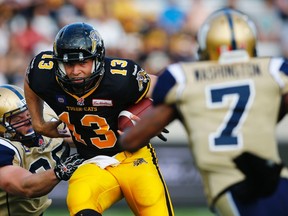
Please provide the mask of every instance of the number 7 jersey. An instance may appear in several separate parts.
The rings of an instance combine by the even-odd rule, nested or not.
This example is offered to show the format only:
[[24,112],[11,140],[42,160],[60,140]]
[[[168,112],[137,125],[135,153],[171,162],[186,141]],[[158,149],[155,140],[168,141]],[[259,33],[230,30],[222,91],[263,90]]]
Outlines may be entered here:
[[288,93],[288,65],[281,58],[254,58],[247,61],[222,64],[216,61],[210,61],[172,64],[160,76],[153,92],[154,104],[164,103],[175,105],[180,114],[182,123],[185,127],[194,159],[203,179],[204,187],[210,204],[217,195],[231,185],[241,181],[245,177],[236,169],[232,159],[244,151],[249,151],[266,158],[279,162],[280,158],[278,154],[275,132],[282,94]]

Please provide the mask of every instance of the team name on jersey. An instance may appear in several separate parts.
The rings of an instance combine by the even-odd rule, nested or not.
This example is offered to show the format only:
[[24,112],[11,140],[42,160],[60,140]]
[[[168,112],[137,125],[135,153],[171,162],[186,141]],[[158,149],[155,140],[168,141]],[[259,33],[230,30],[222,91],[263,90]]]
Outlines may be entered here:
[[66,106],[66,109],[69,111],[74,111],[78,112],[87,111],[97,111],[97,107],[80,107]]
[[250,64],[244,63],[246,64],[236,64],[232,66],[230,65],[220,65],[213,67],[201,68],[194,70],[194,75],[196,80],[199,81],[206,81],[210,80],[223,79],[227,78],[228,79],[232,77],[237,78],[250,77],[261,76],[262,73],[258,64]]

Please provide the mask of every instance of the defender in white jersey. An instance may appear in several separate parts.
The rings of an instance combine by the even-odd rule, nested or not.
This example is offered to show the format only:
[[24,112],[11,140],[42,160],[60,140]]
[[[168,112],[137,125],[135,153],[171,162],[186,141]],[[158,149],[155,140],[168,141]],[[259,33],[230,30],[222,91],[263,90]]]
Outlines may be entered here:
[[[32,128],[30,115],[27,109],[23,90],[17,86],[9,85],[1,85],[0,88],[0,173],[0,216],[37,216],[42,215],[45,210],[50,206],[52,201],[48,198],[47,194],[62,180],[68,180],[77,167],[83,161],[76,155],[69,156],[69,149],[63,141],[63,138],[50,138],[37,135]],[[53,120],[54,116],[52,111],[48,106],[43,110],[48,121]],[[66,161],[62,161],[66,158]]]
[[[139,121],[135,126],[124,133],[121,138],[122,147],[126,150],[133,152],[147,142],[165,126],[178,117],[184,125],[189,138],[189,146],[203,180],[204,188],[208,203],[214,213],[223,216],[255,216],[288,215],[288,187],[287,170],[283,165],[279,155],[275,138],[275,131],[279,116],[284,116],[279,110],[288,110],[288,62],[281,58],[256,57],[256,32],[254,24],[246,15],[238,11],[230,9],[222,9],[213,13],[201,27],[198,34],[199,50],[200,62],[178,63],[168,66],[159,77],[153,92],[154,109]],[[286,107],[281,109],[281,104]]]

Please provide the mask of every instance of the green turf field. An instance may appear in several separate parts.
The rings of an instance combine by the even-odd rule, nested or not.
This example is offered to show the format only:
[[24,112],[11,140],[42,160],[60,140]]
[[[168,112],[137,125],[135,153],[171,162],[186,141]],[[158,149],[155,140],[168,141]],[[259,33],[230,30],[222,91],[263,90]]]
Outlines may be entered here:
[[[180,207],[176,207],[175,210],[175,216],[212,216],[212,215],[207,208],[200,208],[194,207],[196,208]],[[133,216],[132,212],[128,209],[124,208],[111,208],[104,213],[103,216]],[[47,210],[44,215],[47,216],[67,216],[69,215],[67,210],[63,209],[59,209],[51,208]]]

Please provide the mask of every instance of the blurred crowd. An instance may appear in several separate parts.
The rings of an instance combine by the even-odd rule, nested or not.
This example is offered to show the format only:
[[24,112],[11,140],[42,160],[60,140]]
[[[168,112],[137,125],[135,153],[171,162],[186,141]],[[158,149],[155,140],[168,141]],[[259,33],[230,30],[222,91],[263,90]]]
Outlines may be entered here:
[[114,56],[133,59],[150,73],[157,73],[168,64],[177,61],[186,61],[195,60],[197,52],[196,34],[199,27],[212,10],[225,6],[233,7],[242,10],[253,18],[257,24],[259,35],[259,45],[260,55],[283,55],[288,58],[288,11],[288,0],[168,0],[0,0],[0,84],[5,83],[13,84],[22,87],[26,68],[33,56],[43,50],[52,50],[54,37],[60,28],[71,22],[86,22],[92,24],[103,37],[107,56]]

